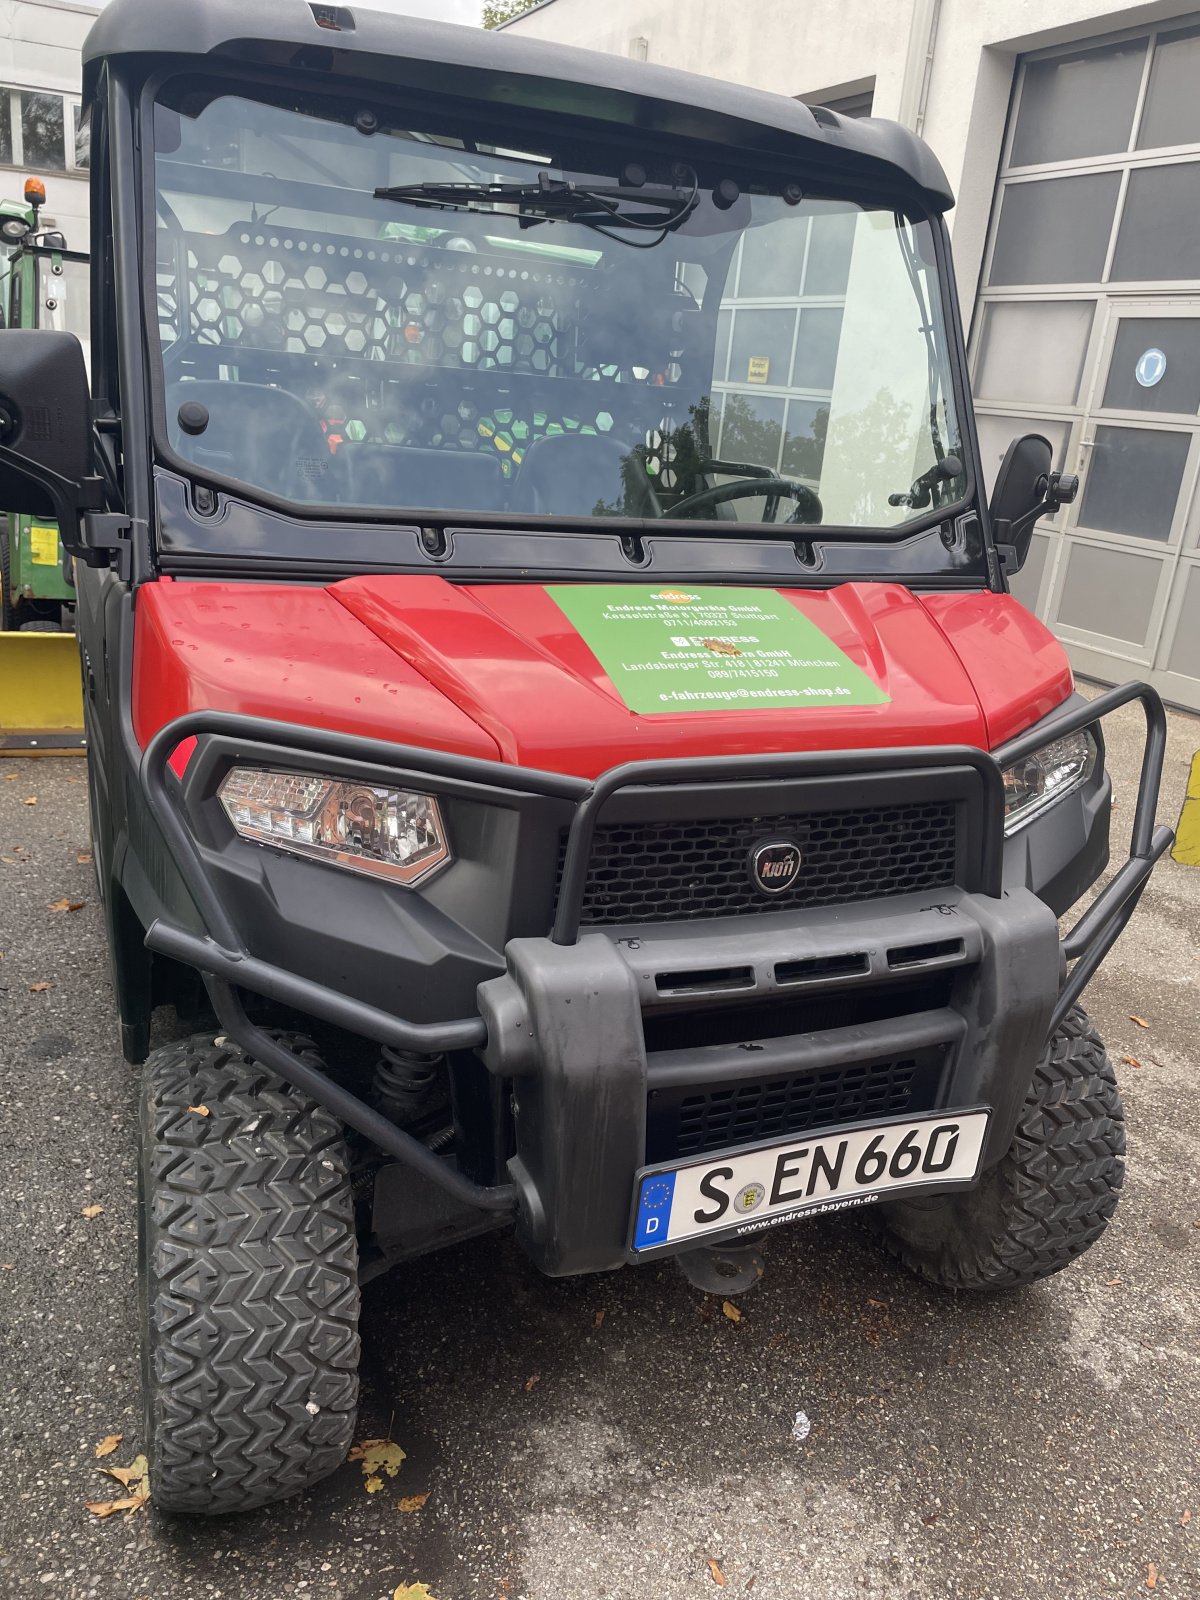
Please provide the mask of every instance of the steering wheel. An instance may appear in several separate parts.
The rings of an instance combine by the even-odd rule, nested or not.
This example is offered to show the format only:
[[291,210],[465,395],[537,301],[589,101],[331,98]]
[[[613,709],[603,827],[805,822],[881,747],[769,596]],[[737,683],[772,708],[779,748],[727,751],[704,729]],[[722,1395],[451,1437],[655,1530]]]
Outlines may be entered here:
[[699,510],[743,499],[763,497],[767,500],[762,519],[770,524],[776,522],[780,499],[787,498],[796,501],[795,510],[784,520],[790,523],[821,523],[824,509],[816,492],[798,480],[774,476],[742,479],[704,489],[685,497],[665,513],[669,518],[693,516]]

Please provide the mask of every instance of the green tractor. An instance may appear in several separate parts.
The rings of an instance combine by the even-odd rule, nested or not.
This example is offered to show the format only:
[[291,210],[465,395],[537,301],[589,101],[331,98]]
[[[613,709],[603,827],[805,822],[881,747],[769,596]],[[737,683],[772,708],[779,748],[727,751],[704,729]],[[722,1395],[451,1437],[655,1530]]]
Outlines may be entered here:
[[[68,250],[62,233],[39,228],[39,211],[45,200],[45,186],[39,178],[26,180],[23,201],[0,200],[0,328],[55,328],[78,334],[86,349],[88,336],[88,256]],[[0,632],[69,632],[73,630],[75,597],[56,524],[48,519],[0,511]]]

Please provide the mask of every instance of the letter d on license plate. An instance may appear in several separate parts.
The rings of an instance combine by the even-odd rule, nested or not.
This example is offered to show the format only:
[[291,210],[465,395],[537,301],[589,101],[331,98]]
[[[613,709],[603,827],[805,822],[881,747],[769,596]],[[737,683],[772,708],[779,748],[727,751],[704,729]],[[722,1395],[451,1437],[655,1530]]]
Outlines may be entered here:
[[673,1168],[646,1169],[637,1176],[633,1242],[635,1253],[706,1234],[749,1233],[802,1213],[835,1210],[866,1204],[892,1193],[933,1186],[953,1187],[970,1183],[977,1176],[990,1111],[981,1109],[937,1114],[898,1122],[828,1130],[764,1147],[711,1156],[702,1161]]

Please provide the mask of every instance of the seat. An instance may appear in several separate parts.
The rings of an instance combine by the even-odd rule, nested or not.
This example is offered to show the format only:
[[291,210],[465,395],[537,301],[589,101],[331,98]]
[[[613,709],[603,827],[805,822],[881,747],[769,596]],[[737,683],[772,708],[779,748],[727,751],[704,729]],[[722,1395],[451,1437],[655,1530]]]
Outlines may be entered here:
[[431,508],[442,510],[497,511],[504,509],[507,488],[498,458],[464,450],[441,450],[347,440],[340,446],[337,457],[345,472],[344,498],[353,505],[389,507],[396,510]]
[[517,513],[586,517],[605,514],[657,518],[660,514],[658,502],[640,459],[631,447],[611,437],[599,435],[565,434],[540,437],[528,447],[514,486],[511,505]]
[[[337,498],[333,488],[333,458],[319,421],[307,404],[289,391],[268,385],[216,380],[183,380],[167,385],[168,436],[175,452],[198,467],[240,480],[292,501],[328,502]],[[208,424],[200,434],[189,434],[178,425],[178,410],[185,402],[200,402],[209,412]]]

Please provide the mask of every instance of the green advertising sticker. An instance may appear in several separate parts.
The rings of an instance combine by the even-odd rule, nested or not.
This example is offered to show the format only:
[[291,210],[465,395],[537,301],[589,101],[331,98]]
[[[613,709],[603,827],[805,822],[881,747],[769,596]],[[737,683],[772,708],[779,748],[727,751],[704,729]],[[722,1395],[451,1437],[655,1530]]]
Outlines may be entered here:
[[812,622],[776,590],[726,587],[686,589],[623,585],[556,585],[545,588],[593,652],[630,710],[640,713],[671,713],[725,709],[882,704],[891,699]]

